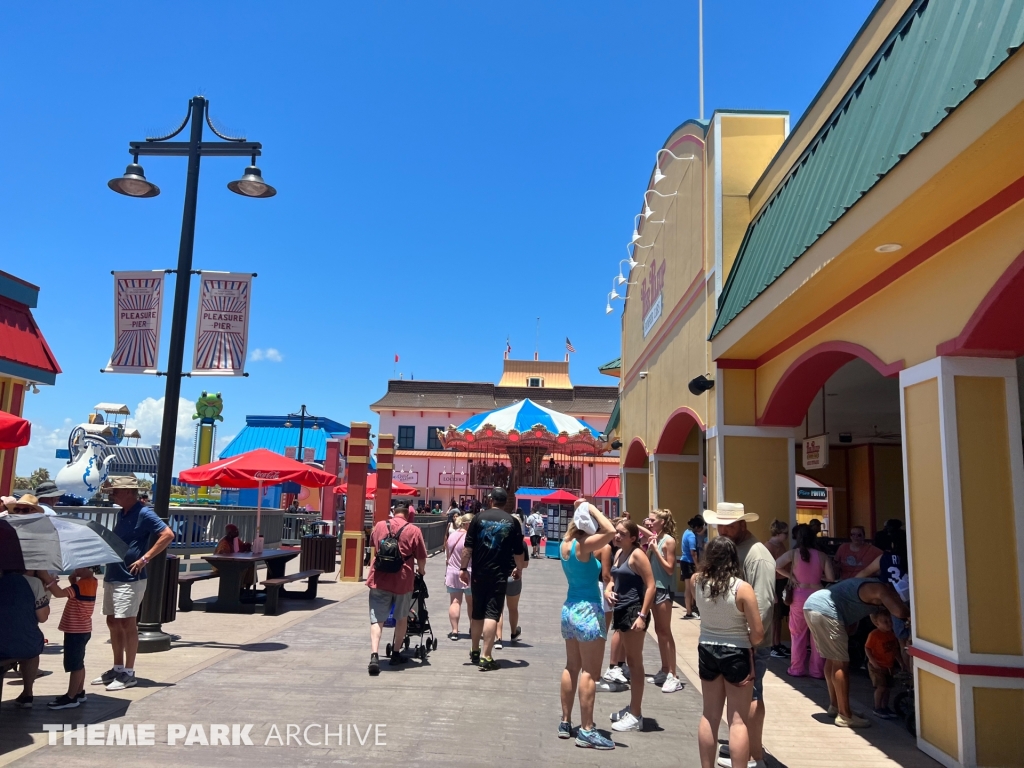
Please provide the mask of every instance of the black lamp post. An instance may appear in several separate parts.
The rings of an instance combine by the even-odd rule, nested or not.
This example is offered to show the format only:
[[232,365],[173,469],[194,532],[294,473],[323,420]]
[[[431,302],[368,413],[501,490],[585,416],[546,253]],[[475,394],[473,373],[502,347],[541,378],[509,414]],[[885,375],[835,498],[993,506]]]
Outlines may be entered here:
[[[298,442],[296,459],[303,463],[303,444],[304,426],[306,418],[312,418],[314,421],[312,428],[314,431],[319,429],[317,421],[320,417],[310,414],[307,410],[305,405],[302,404],[298,413],[288,414],[287,419],[298,418],[300,421]],[[292,427],[291,421],[285,421],[285,427]]]
[[[190,99],[188,112],[183,122],[173,133],[159,137],[150,137],[141,142],[129,142],[129,153],[134,157],[124,175],[107,182],[111,190],[127,196],[144,198],[156,196],[161,192],[156,185],[148,181],[138,160],[139,156],[187,156],[188,162],[184,206],[177,267],[169,352],[166,374],[167,378],[156,482],[153,503],[155,513],[166,522],[168,518],[179,397],[180,393],[191,277],[200,163],[201,156],[250,156],[252,165],[246,168],[241,179],[228,184],[228,189],[244,196],[262,198],[275,196],[277,190],[264,182],[254,160],[261,155],[261,144],[223,135],[214,128],[208,113],[209,102],[201,95]],[[147,591],[140,611],[139,628],[139,653],[169,650],[171,639],[161,628],[166,588],[166,553],[161,553],[149,563]],[[204,120],[221,142],[203,142]],[[170,142],[191,122],[189,142]]]

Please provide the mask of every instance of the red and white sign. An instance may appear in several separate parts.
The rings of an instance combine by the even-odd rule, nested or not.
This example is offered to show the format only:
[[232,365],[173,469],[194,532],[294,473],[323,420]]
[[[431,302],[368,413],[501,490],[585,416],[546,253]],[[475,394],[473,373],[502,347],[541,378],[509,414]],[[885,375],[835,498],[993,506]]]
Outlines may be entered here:
[[819,436],[805,438],[803,442],[803,466],[805,470],[821,469],[827,466],[829,457],[828,452],[829,447],[827,434]]
[[201,281],[198,314],[196,324],[196,339],[192,375],[243,375],[246,358],[252,273],[229,273],[203,272]]

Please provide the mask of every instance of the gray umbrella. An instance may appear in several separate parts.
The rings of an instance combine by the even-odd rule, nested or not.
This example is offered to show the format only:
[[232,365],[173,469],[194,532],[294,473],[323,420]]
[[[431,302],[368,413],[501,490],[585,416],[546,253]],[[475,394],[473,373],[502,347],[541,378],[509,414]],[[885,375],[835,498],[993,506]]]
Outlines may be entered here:
[[84,520],[59,516],[48,518],[56,529],[60,542],[63,570],[68,571],[83,567],[89,567],[123,561],[127,553],[127,546],[123,540],[94,520]]
[[59,572],[63,569],[61,548],[58,533],[52,522],[54,518],[39,514],[29,515],[10,515],[5,518],[13,527],[18,536],[24,558],[25,570],[43,570]]

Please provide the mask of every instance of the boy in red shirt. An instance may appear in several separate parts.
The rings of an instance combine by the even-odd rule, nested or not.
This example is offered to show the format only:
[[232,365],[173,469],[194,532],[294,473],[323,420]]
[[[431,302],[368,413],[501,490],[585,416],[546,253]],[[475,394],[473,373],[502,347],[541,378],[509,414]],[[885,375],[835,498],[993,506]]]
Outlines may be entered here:
[[871,614],[871,619],[876,628],[868,635],[865,645],[865,650],[868,660],[869,675],[874,688],[874,715],[884,719],[893,719],[897,715],[888,707],[888,699],[894,672],[900,656],[900,647],[898,639],[894,633],[890,614],[886,612]]
[[68,692],[46,704],[52,710],[75,708],[87,700],[84,689],[85,673],[84,661],[86,647],[91,637],[92,623],[98,584],[92,568],[77,568],[70,576],[70,586],[61,589],[56,579],[47,586],[53,596],[68,599],[58,627],[64,634],[64,670],[70,674]]

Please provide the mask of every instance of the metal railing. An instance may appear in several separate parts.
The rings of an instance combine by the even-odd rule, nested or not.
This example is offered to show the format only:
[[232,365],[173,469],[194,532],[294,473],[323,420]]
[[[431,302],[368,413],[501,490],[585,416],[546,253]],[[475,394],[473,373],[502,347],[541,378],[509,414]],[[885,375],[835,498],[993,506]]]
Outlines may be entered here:
[[417,519],[413,522],[421,531],[424,538],[424,542],[428,555],[433,554],[442,550],[444,545],[444,533],[447,524],[445,520],[434,520],[421,522]]
[[[171,507],[168,524],[175,535],[169,549],[177,554],[199,554],[212,552],[223,535],[227,524],[237,525],[241,541],[250,542],[256,537],[256,508],[198,506],[194,507]],[[276,548],[285,543],[297,544],[305,526],[320,516],[288,513],[281,510],[263,509],[260,518],[260,528],[266,549]],[[83,506],[77,507],[57,508],[58,514],[90,520],[94,520],[107,529],[114,530],[120,510],[114,507],[98,507]]]

